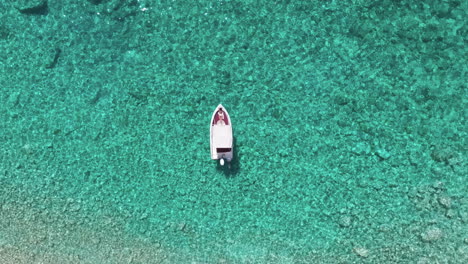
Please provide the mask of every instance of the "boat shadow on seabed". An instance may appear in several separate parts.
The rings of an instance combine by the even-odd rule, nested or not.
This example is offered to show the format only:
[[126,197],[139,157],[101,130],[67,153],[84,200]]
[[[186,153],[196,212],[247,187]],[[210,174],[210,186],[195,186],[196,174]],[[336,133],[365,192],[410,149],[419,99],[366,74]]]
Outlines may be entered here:
[[238,173],[240,169],[240,165],[238,157],[238,153],[237,149],[238,149],[236,142],[236,137],[233,137],[233,157],[231,161],[232,162],[226,162],[226,164],[222,165],[221,166],[219,160],[216,160],[217,168],[217,170],[224,173],[226,178],[234,178]]

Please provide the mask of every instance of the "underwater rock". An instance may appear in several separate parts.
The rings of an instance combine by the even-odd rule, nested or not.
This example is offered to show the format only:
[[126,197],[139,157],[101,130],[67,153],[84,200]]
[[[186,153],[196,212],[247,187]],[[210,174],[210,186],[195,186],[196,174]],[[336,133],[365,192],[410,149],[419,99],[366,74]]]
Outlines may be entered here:
[[434,242],[441,239],[443,236],[443,232],[440,228],[434,227],[429,227],[425,232],[421,233],[421,237],[422,241],[427,242]]
[[375,153],[380,159],[385,160],[389,159],[391,157],[391,153],[385,149],[381,148],[380,148],[376,150]]
[[48,4],[47,0],[20,0],[15,3],[16,10],[17,9],[20,13],[24,14],[33,15],[46,15],[48,12]]
[[338,223],[340,227],[347,227],[351,226],[352,220],[353,219],[349,216],[343,216],[339,219]]
[[353,252],[359,256],[365,258],[367,258],[369,255],[369,250],[363,247],[355,247],[354,249],[353,247]]
[[366,142],[358,142],[351,150],[352,153],[356,155],[367,155],[371,153],[371,149],[370,145]]
[[451,198],[450,197],[442,196],[443,197],[439,197],[438,201],[440,205],[444,206],[443,207],[448,209],[451,208],[452,202]]
[[449,160],[455,156],[455,152],[450,148],[446,147],[437,147],[432,151],[431,156],[431,157],[434,161],[439,162],[449,163],[448,162]]

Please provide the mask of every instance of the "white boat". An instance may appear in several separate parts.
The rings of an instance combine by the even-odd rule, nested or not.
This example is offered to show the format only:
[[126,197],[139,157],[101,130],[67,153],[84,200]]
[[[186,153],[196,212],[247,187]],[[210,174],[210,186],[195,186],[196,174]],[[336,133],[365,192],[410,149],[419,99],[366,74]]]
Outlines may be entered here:
[[220,164],[224,166],[225,160],[229,162],[233,159],[233,140],[232,127],[231,120],[228,113],[224,107],[220,103],[214,111],[211,119],[210,128],[210,137],[211,155],[211,159],[216,160],[220,160]]

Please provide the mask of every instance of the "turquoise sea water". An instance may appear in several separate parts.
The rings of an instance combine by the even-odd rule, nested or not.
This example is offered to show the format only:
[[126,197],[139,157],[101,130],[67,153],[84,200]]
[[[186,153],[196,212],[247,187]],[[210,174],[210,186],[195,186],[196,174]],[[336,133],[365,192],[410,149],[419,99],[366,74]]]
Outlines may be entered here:
[[[467,1],[456,1],[144,1],[130,0],[32,1],[0,2],[0,263],[464,263],[468,262],[467,134]],[[220,102],[227,108],[232,119],[235,141],[235,157],[229,170],[210,160],[209,125],[212,112]]]

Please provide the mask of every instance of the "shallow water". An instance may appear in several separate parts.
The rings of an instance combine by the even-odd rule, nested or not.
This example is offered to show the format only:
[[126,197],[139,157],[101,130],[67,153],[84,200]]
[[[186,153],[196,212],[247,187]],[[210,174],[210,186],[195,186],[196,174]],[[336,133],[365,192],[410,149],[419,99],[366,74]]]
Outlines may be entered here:
[[[343,1],[198,1],[194,4],[183,1],[110,1],[84,1],[73,4],[51,2],[37,14],[21,13],[19,4],[1,3],[0,41],[0,118],[0,263],[361,263],[461,263],[468,262],[466,138],[467,69],[466,56],[466,3],[457,1],[417,3],[410,1]],[[212,112],[220,102],[227,108],[233,122],[235,155],[230,170],[209,159],[209,124]]]

